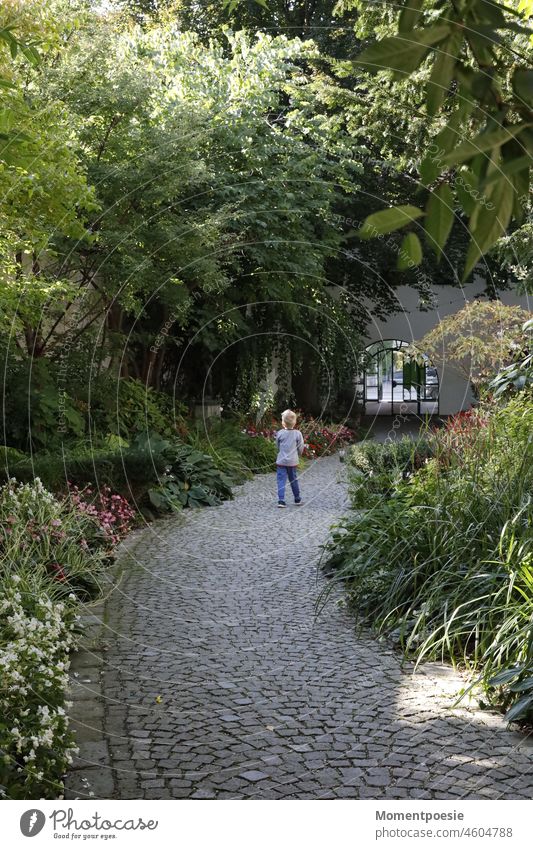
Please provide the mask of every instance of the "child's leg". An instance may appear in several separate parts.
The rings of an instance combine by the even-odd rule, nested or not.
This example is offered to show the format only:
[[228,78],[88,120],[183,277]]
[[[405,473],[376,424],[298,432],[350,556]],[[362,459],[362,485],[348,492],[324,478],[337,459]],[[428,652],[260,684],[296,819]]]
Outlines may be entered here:
[[300,500],[300,493],[298,480],[297,475],[297,467],[287,467],[287,473],[290,483],[293,494],[296,502]]
[[287,469],[283,466],[277,466],[277,481],[278,497],[278,501],[285,501],[285,492]]

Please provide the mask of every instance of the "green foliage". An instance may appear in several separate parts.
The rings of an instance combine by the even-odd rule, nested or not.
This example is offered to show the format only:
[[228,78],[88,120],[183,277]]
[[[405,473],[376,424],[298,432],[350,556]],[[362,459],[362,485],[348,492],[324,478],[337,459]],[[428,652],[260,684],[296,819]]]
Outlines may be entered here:
[[406,436],[381,443],[370,441],[354,445],[346,456],[349,470],[350,496],[354,507],[368,509],[378,504],[384,499],[393,494],[402,481],[408,479],[415,471],[423,466],[434,455],[434,448],[430,439],[425,437],[414,440]]
[[[9,444],[23,451],[38,450],[57,450],[65,440],[81,437],[85,430],[85,418],[78,404],[61,385],[57,379],[57,369],[45,357],[32,360],[25,359],[10,360],[10,368],[4,380],[5,393],[2,402],[2,409],[5,439]],[[0,354],[0,362],[4,359]]]
[[[435,457],[406,480],[398,479],[379,497],[370,488],[367,505],[372,508],[346,518],[333,533],[329,566],[344,584],[351,603],[361,621],[392,637],[420,661],[433,658],[464,664],[473,673],[482,668],[482,678],[475,678],[489,697],[506,708],[521,704],[508,718],[533,718],[533,702],[527,683],[531,660],[533,601],[533,507],[531,496],[533,481],[532,443],[533,403],[530,393],[521,392],[506,405],[480,415],[459,415],[433,437]],[[495,677],[506,670],[518,686],[502,690],[502,679]],[[364,492],[357,491],[356,506],[364,504]],[[364,474],[373,486],[368,467]],[[367,460],[370,469],[380,465]],[[356,459],[359,466],[367,459]]]
[[100,593],[109,559],[109,539],[96,517],[73,507],[69,499],[56,499],[37,479],[25,485],[11,480],[0,489],[0,651],[2,658],[2,675],[0,681],[0,797],[19,799],[58,798],[63,792],[63,776],[72,760],[74,737],[69,731],[65,703],[70,683],[68,673],[69,654],[76,647],[77,611],[80,601],[86,601]]
[[[214,391],[228,399],[251,363],[264,363],[286,339],[301,338],[310,352],[318,338],[333,374],[347,362],[341,334],[323,329],[341,320],[353,345],[358,334],[348,311],[340,310],[329,293],[327,261],[338,253],[342,230],[329,214],[337,196],[352,196],[361,166],[354,160],[352,143],[325,111],[313,115],[313,76],[308,63],[318,55],[315,47],[293,39],[231,32],[206,47],[191,33],[178,32],[173,22],[145,31],[130,29],[122,32],[115,22],[98,17],[73,37],[58,63],[44,69],[42,85],[50,99],[65,98],[79,154],[104,215],[97,211],[90,218],[88,243],[57,240],[57,275],[65,265],[79,276],[82,310],[69,312],[71,322],[84,315],[104,318],[109,332],[101,337],[124,371],[156,387],[179,367],[182,394],[189,398],[198,392],[198,376],[211,365]],[[57,349],[65,333],[60,321],[46,344]],[[128,334],[127,351],[120,352],[121,334]]]
[[157,487],[151,487],[148,492],[149,501],[156,511],[169,511],[178,510],[185,507],[215,506],[232,497],[231,480],[214,465],[210,456],[206,455],[183,443],[169,442],[154,436],[146,440],[139,440],[139,444],[148,446],[165,457],[167,463],[164,474],[159,479]]
[[487,383],[496,370],[509,364],[515,359],[516,353],[528,343],[523,328],[524,323],[532,314],[518,306],[507,306],[498,300],[486,301],[475,300],[467,303],[457,312],[444,318],[417,343],[417,348],[427,353],[430,358],[438,361],[442,360],[450,363],[464,374],[465,378],[470,381],[475,392]]
[[524,336],[522,349],[514,352],[514,362],[503,368],[489,385],[489,390],[494,392],[495,397],[514,391],[519,391],[533,384],[533,352],[531,344],[532,340],[531,335],[533,331],[533,319],[525,323],[523,327],[523,332]]
[[221,421],[212,424],[206,429],[199,425],[189,430],[187,441],[193,446],[204,453],[209,454],[216,466],[236,483],[241,483],[254,474],[266,473],[274,470],[277,452],[273,440],[259,435],[248,435],[237,421]]
[[[510,59],[511,39],[531,37],[533,31],[517,19],[517,14],[507,6],[481,0],[463,4],[448,2],[438,4],[414,2],[407,0],[400,17],[398,34],[384,37],[370,45],[355,59],[355,66],[370,74],[388,71],[400,80],[416,73],[426,60],[431,71],[426,85],[426,111],[437,130],[420,166],[420,173],[430,193],[424,209],[418,207],[417,216],[423,216],[427,238],[439,257],[448,238],[455,213],[455,194],[469,223],[470,241],[462,279],[468,278],[481,257],[490,250],[512,221],[522,223],[527,205],[530,158],[533,152],[531,84],[531,53],[526,40],[521,58],[527,63],[521,66]],[[394,218],[395,209],[372,215],[372,224],[378,232]],[[406,225],[409,221],[397,219],[395,229]],[[468,198],[463,190],[465,179],[469,182]]]
[[107,485],[116,492],[132,497],[136,501],[143,496],[159,473],[163,475],[167,462],[162,453],[145,448],[133,446],[123,450],[90,449],[70,450],[62,453],[39,454],[27,459],[9,463],[8,469],[0,469],[0,475],[6,479],[10,476],[20,481],[31,482],[36,476],[53,492],[66,492],[68,482],[82,487],[89,483],[93,483],[99,486]]
[[137,380],[129,378],[117,381],[114,401],[115,410],[109,413],[107,421],[107,432],[116,433],[126,439],[132,438],[137,434],[155,432],[161,435],[170,437],[175,436],[177,424],[182,422],[182,414],[186,411],[186,407],[178,402],[173,403],[173,399],[165,393],[159,392]]

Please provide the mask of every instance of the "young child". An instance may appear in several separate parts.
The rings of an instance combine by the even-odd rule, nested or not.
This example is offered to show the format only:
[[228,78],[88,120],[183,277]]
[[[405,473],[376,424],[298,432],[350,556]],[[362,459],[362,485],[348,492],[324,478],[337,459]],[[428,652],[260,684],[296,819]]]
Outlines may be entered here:
[[304,440],[300,431],[294,429],[297,419],[296,414],[291,410],[285,410],[282,414],[282,423],[283,429],[278,431],[276,435],[276,444],[278,451],[276,462],[277,470],[278,508],[286,508],[285,496],[286,478],[289,480],[294,497],[296,506],[302,504],[297,476],[297,467],[304,448]]

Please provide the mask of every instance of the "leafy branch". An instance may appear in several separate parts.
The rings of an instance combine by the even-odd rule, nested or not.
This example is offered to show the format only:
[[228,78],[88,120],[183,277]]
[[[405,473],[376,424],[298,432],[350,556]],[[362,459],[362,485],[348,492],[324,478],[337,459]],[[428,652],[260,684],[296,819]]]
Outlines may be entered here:
[[[429,196],[424,207],[396,208],[381,211],[368,217],[358,234],[363,238],[370,238],[405,227],[418,219],[428,245],[440,260],[458,208],[468,221],[470,240],[463,272],[463,281],[468,277],[481,257],[489,251],[512,222],[523,222],[528,201],[531,158],[533,151],[533,68],[527,56],[507,46],[506,37],[520,35],[532,37],[533,30],[524,24],[516,11],[491,0],[456,0],[438,3],[440,15],[423,26],[424,0],[406,0],[399,18],[397,34],[380,40],[366,48],[354,63],[357,69],[373,74],[388,70],[397,80],[410,76],[426,61],[431,66],[425,96],[426,113],[435,123],[445,121],[444,127],[437,132],[419,166],[422,190],[429,190]],[[401,245],[414,266],[422,261],[422,247],[417,232],[410,232]],[[472,138],[467,138],[474,128],[478,130]],[[507,74],[511,79],[510,87],[505,84]]]

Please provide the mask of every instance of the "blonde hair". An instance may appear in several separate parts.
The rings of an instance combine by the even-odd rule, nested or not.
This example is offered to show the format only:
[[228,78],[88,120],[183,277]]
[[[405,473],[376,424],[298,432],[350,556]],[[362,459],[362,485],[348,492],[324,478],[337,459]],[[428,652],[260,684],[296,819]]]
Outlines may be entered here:
[[287,409],[282,413],[281,418],[283,423],[290,429],[294,428],[297,420],[297,416],[295,412],[289,409]]

